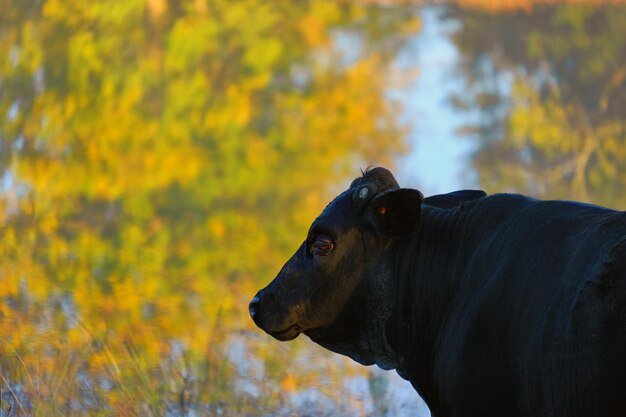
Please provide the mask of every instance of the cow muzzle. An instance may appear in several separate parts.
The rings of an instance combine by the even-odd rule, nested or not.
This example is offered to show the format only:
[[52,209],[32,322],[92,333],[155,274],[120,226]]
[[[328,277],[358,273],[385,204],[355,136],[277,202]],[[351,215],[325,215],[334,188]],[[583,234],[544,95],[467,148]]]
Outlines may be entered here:
[[271,296],[264,296],[262,290],[249,302],[249,312],[251,317],[257,326],[273,337],[281,341],[286,341],[294,339],[302,332],[302,328],[298,325],[295,317],[284,310],[277,307]]

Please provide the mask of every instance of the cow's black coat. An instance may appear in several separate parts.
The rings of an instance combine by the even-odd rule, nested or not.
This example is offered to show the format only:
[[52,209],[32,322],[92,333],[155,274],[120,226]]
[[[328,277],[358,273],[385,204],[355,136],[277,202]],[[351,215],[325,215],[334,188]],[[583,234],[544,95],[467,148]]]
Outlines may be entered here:
[[253,319],[261,328],[280,340],[290,340],[303,332],[319,344],[367,365],[375,363],[385,369],[395,368],[401,376],[410,381],[429,406],[434,417],[626,416],[626,213],[567,201],[541,201],[517,195],[500,194],[486,197],[483,192],[467,191],[423,199],[419,191],[400,188],[387,169],[375,168],[353,182],[350,189],[335,198],[312,225],[308,237],[272,283],[258,293],[249,306]]

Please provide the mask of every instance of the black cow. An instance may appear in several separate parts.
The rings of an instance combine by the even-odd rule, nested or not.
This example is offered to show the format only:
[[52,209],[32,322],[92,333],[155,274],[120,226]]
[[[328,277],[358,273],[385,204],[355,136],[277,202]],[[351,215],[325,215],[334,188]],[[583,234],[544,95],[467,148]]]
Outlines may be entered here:
[[423,199],[420,191],[400,188],[389,171],[376,167],[354,181],[348,190],[336,197],[313,223],[305,241],[270,284],[253,298],[249,310],[256,324],[278,340],[290,340],[303,333],[322,346],[367,365],[376,364],[385,370],[395,368],[423,397],[435,417],[557,417],[626,417],[626,213],[568,201],[541,201],[519,195],[501,194],[489,196],[477,191],[465,191]]

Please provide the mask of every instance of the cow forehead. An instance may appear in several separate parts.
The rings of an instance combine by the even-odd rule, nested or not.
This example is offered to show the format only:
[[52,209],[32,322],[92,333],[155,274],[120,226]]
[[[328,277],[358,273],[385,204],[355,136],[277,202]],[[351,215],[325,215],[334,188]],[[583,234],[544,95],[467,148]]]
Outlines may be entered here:
[[342,193],[330,202],[321,213],[320,217],[326,217],[342,215],[350,215],[353,207],[351,195],[352,195],[353,189],[348,189]]
[[353,222],[365,206],[377,195],[387,190],[400,187],[393,176],[388,170],[381,168],[374,168],[365,172],[362,177],[357,178],[353,181],[348,189],[339,195],[328,204],[312,225],[312,227],[322,223],[346,224]]
[[352,199],[352,194],[355,189],[348,189],[342,193],[330,202],[314,222],[312,226],[321,223],[346,223],[351,221],[355,215],[354,205]]

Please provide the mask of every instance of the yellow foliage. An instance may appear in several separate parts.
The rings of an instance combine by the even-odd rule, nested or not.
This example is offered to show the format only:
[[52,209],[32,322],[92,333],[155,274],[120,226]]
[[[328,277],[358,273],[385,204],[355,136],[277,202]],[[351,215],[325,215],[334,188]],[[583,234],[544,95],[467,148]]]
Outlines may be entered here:
[[508,12],[518,10],[522,10],[530,13],[536,7],[544,7],[548,5],[561,5],[565,4],[574,5],[591,5],[596,6],[618,4],[626,4],[625,0],[457,0],[454,2],[464,7],[468,7],[486,10],[492,12]]
[[297,380],[292,374],[289,373],[285,375],[281,381],[280,385],[282,390],[288,392],[292,392],[296,391],[297,387],[298,387]]
[[218,219],[211,219],[208,224],[208,228],[210,232],[215,238],[219,240],[223,238],[224,238],[226,232],[226,228],[223,222]]
[[[10,384],[21,384],[29,400],[26,415],[66,415],[66,404],[97,403],[105,415],[143,414],[164,415],[178,387],[171,388],[186,367],[193,367],[204,384],[199,394],[209,404],[234,380],[224,354],[229,338],[250,326],[245,304],[260,281],[265,281],[293,249],[294,235],[301,236],[328,197],[330,185],[354,174],[353,160],[388,156],[402,149],[403,132],[394,125],[385,94],[385,74],[392,65],[393,51],[367,53],[347,68],[322,63],[324,57],[337,55],[331,34],[334,27],[354,27],[355,33],[378,30],[361,26],[364,18],[382,13],[379,8],[324,0],[302,6],[295,2],[188,0],[176,4],[159,0],[95,1],[24,0],[29,4],[7,6],[0,29],[0,118],[19,102],[13,121],[0,124],[1,148],[11,154],[0,156],[0,174],[9,171],[17,184],[9,199],[1,193],[0,340],[4,359],[18,363]],[[400,14],[396,24],[400,37],[417,22]],[[299,68],[307,73],[301,81],[294,75]],[[293,376],[283,382],[295,390]]]
[[313,15],[304,15],[299,25],[303,33],[305,39],[307,43],[313,47],[317,47],[322,46],[328,44],[329,40],[323,29],[325,24],[323,20]]

